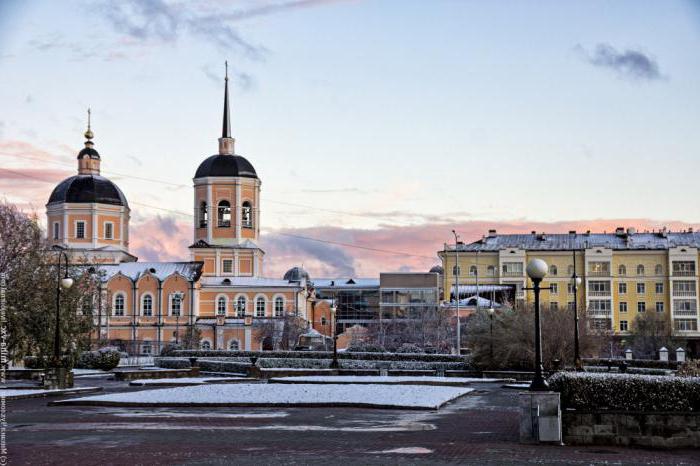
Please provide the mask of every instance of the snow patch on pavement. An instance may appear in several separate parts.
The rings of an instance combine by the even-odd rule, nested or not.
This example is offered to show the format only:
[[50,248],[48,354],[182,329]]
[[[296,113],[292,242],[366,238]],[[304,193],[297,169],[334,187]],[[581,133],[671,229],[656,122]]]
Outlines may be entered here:
[[161,385],[189,385],[213,383],[221,383],[231,381],[245,380],[245,377],[184,377],[180,378],[147,379],[139,379],[130,382],[130,385],[139,386],[145,386],[152,385],[156,386]]
[[270,382],[297,382],[302,383],[307,382],[311,383],[348,384],[421,384],[452,384],[493,383],[510,381],[507,379],[485,378],[434,377],[436,376],[329,376],[322,375],[318,376],[296,376],[272,378]]
[[379,451],[369,452],[371,453],[388,454],[428,454],[433,453],[433,450],[421,447],[400,447],[402,448],[397,448],[389,450]]

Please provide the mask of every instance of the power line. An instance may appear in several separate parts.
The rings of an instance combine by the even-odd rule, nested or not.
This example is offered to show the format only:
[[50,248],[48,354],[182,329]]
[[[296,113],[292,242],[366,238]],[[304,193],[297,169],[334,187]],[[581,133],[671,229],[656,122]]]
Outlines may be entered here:
[[[435,257],[426,256],[399,251],[395,251],[378,248],[374,248],[350,243],[327,240],[292,234],[279,232],[272,232],[272,234],[328,244],[359,249],[388,254],[429,259],[434,261]],[[132,204],[185,216],[189,218],[194,218],[193,214],[177,210],[165,208],[139,202],[132,202]],[[44,182],[48,181],[38,177],[2,167],[0,167],[1,170]]]

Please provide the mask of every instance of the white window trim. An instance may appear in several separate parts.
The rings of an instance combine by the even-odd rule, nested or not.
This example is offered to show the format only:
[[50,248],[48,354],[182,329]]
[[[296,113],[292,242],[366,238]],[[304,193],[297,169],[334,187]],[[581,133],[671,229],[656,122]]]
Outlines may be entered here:
[[[222,258],[221,261],[221,274],[224,275],[234,275],[234,259],[232,258]],[[231,262],[231,267],[229,272],[225,271],[224,264],[227,260]]]
[[217,294],[214,301],[214,310],[215,316],[220,316],[219,311],[218,304],[220,299],[223,298],[224,300],[224,312],[223,316],[227,316],[228,314],[228,296],[225,294]]
[[[86,239],[88,238],[87,231],[87,224],[88,223],[83,220],[75,220],[74,223],[74,239]],[[79,237],[78,234],[78,224],[82,224],[81,223],[83,224],[83,233],[84,233],[83,237]]]
[[[238,318],[241,318],[245,317],[247,310],[248,310],[249,302],[250,301],[247,295],[243,293],[238,293],[235,297],[232,305],[234,316]],[[241,296],[245,299],[245,305],[243,311],[243,317],[239,317],[238,312],[238,301]]]
[[[255,210],[254,205],[252,201],[248,199],[243,199],[240,204],[241,227],[247,229],[255,229]],[[246,224],[243,219],[243,208],[246,201],[250,206],[250,223]]]
[[[115,235],[114,222],[110,221],[106,221],[103,223],[103,227],[104,239],[107,240],[113,240],[115,239]],[[107,225],[111,225],[111,237],[107,237]]]
[[204,349],[203,348],[204,343],[208,343],[209,345],[210,350],[213,349],[213,345],[211,340],[207,338],[205,338],[201,340],[200,345],[200,349]]
[[183,318],[184,312],[185,314],[184,303],[186,298],[186,294],[187,293],[175,291],[177,292],[169,293],[168,298],[168,315],[171,316],[175,317],[172,306],[173,302],[173,299],[176,293],[182,293],[182,297],[180,301],[180,312],[179,316]]
[[[268,301],[266,296],[263,294],[257,294],[254,299],[254,314],[253,312],[254,317],[266,317],[268,305]],[[262,298],[264,303],[263,315],[262,316],[258,316],[258,310],[257,306],[259,298]]]
[[[127,302],[126,295],[125,293],[120,291],[114,294],[112,300],[112,315],[116,317],[123,317],[127,315],[126,309],[127,307]],[[116,312],[116,303],[117,299],[120,295],[123,299],[124,304],[123,307],[123,314],[119,315]]]
[[237,338],[233,338],[229,340],[226,347],[227,350],[232,351],[230,348],[231,344],[231,343],[236,342],[238,345],[238,350],[235,351],[240,351],[241,347],[241,343],[239,339]]
[[[284,295],[282,294],[276,294],[273,296],[272,303],[272,316],[277,317],[283,317],[284,315],[286,304],[286,300]],[[280,316],[277,315],[276,311],[275,304],[278,298],[282,298],[282,312]]]
[[[153,294],[150,292],[144,292],[141,297],[140,302],[140,312],[141,316],[148,317],[153,317],[154,305],[155,300]],[[144,310],[145,312],[145,308],[144,304],[146,296],[151,298],[151,315],[149,316],[145,315]]]

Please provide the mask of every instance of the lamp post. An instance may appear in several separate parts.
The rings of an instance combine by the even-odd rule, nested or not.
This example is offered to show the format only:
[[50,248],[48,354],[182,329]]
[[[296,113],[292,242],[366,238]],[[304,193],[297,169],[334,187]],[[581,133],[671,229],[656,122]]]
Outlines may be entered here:
[[493,359],[494,355],[493,346],[493,318],[495,310],[493,307],[493,302],[491,306],[492,307],[489,307],[488,311],[490,322],[490,357],[491,363],[493,366]]
[[524,289],[534,291],[535,329],[535,373],[530,387],[530,391],[548,391],[549,387],[543,376],[544,371],[542,358],[541,337],[540,304],[540,290],[549,288],[541,288],[540,283],[547,273],[548,269],[547,263],[540,259],[531,259],[528,264],[526,270],[528,277],[533,281],[533,287]]
[[577,276],[576,271],[576,251],[573,249],[573,273],[571,283],[573,288],[574,302],[573,310],[574,314],[574,366],[577,370],[581,370],[582,366],[580,357],[579,340],[579,319],[577,307],[578,307],[577,290],[580,285],[581,285],[582,281],[581,277]]
[[175,333],[176,341],[176,345],[179,345],[179,319],[182,309],[182,301],[184,294],[185,293],[180,292],[176,292],[175,294],[174,292],[174,297],[177,301],[178,305],[178,310],[176,316],[176,329]]
[[337,344],[336,316],[337,309],[335,303],[335,297],[333,303],[330,308],[332,326],[333,328],[333,357],[330,368],[334,369],[338,369]]
[[452,232],[455,238],[455,252],[456,256],[455,263],[455,285],[456,307],[456,354],[459,355],[461,354],[461,344],[460,311],[460,301],[459,278],[460,273],[459,258],[459,236],[454,229]]
[[[67,290],[73,285],[73,279],[68,276],[69,259],[66,253],[61,249],[58,250],[57,273],[56,300],[56,323],[54,337],[54,345],[53,366],[57,368],[62,367],[62,362],[60,358],[60,349],[61,345],[60,338],[60,299],[61,289],[63,288]],[[63,278],[61,278],[61,259],[64,258],[65,264],[65,272]]]

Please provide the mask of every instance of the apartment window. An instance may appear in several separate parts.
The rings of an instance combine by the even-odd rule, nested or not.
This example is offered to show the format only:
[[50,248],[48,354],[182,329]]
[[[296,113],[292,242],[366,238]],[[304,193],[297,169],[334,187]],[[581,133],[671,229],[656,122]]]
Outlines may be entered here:
[[123,294],[118,294],[115,296],[114,303],[114,315],[117,316],[124,316],[125,308],[125,298]]
[[553,294],[558,294],[558,284],[556,283],[551,283],[550,286],[550,293]]
[[247,201],[242,203],[242,228],[253,228],[253,216],[251,203]]
[[113,223],[111,222],[105,222],[104,227],[105,239],[112,240],[114,235],[113,234]]
[[522,262],[506,262],[502,264],[502,271],[505,276],[522,276],[523,272],[523,266]]
[[645,292],[645,283],[638,283],[637,282],[636,287],[637,294],[644,294]]
[[569,294],[573,294],[574,292],[574,285],[571,283],[567,283],[567,293]]
[[76,222],[76,238],[80,239],[84,239],[85,237],[85,222],[83,221],[80,221]]
[[549,303],[550,307],[550,310],[553,311],[557,311],[558,309],[558,303],[556,302],[551,302]]
[[624,265],[620,265],[618,268],[618,275],[623,276],[627,275],[626,274],[626,266]]
[[54,240],[58,240],[60,236],[60,225],[58,222],[54,222],[53,225],[53,238]]
[[265,311],[266,303],[264,298],[263,297],[259,297],[256,301],[256,314],[255,312],[256,317],[264,317],[265,315]]
[[619,312],[621,313],[625,313],[628,311],[628,307],[627,302],[620,302],[619,305]]
[[675,329],[679,331],[697,331],[697,322],[695,319],[689,320],[691,319],[675,319]]
[[664,311],[664,303],[662,302],[656,302],[655,304],[655,308],[656,312],[663,313]]
[[663,268],[661,264],[657,264],[655,267],[655,275],[660,276],[658,275],[663,275]]
[[487,267],[487,275],[491,276],[495,276],[495,267],[490,265],[490,266]]
[[230,203],[225,200],[221,200],[218,205],[218,227],[222,227],[226,228],[231,226],[231,212]]
[[233,273],[233,260],[231,259],[223,259],[222,264],[223,273]]
[[142,301],[142,315],[148,317],[152,316],[153,308],[153,299],[151,295],[147,294],[143,296]]
[[217,300],[217,315],[221,316],[225,316],[226,314],[226,299],[224,296],[220,296]]
[[673,271],[673,275],[680,276],[695,276],[695,261],[673,261],[672,265]]
[[556,265],[550,265],[549,270],[549,274],[555,276],[558,274],[558,270]]
[[182,301],[182,297],[180,293],[175,293],[171,295],[171,301],[170,299],[171,307],[171,315],[174,316],[180,316],[181,314]]
[[246,298],[243,296],[239,296],[236,302],[236,311],[237,317],[241,318],[245,316],[246,304]]
[[674,300],[673,307],[675,315],[696,315],[697,311],[697,307],[695,299],[687,299],[685,300]]
[[277,297],[274,302],[274,306],[275,314],[276,317],[281,317],[283,316],[284,308],[284,301],[282,297]]
[[627,284],[625,283],[619,283],[618,286],[618,290],[619,294],[626,294],[627,292]]
[[454,267],[453,265],[453,272],[452,272],[454,276],[458,276],[461,275],[461,268],[459,266],[455,265]]
[[567,302],[567,309],[571,311],[573,311],[575,307],[575,303],[574,301],[571,301]]
[[655,293],[658,294],[663,294],[664,290],[664,284],[660,282],[655,284]]
[[610,281],[589,281],[589,291],[592,296],[610,295]]
[[609,314],[611,310],[611,302],[608,300],[590,300],[589,305],[589,311],[594,314]]
[[592,275],[605,276],[609,275],[610,271],[610,266],[609,262],[589,262],[589,273]]
[[620,331],[624,332],[628,331],[628,321],[624,320],[621,320],[619,324],[620,330]]
[[644,302],[638,302],[637,305],[637,312],[642,313],[646,311],[646,303]]
[[567,268],[567,273],[569,276],[573,276],[574,274],[574,267],[573,265],[569,265]]
[[477,274],[477,268],[475,265],[471,265],[469,269],[469,275],[472,276],[476,276]]
[[640,264],[640,265],[637,266],[637,275],[644,275],[645,271],[645,270],[644,266]]
[[693,281],[673,281],[673,294],[676,296],[695,296],[696,292],[696,283]]

